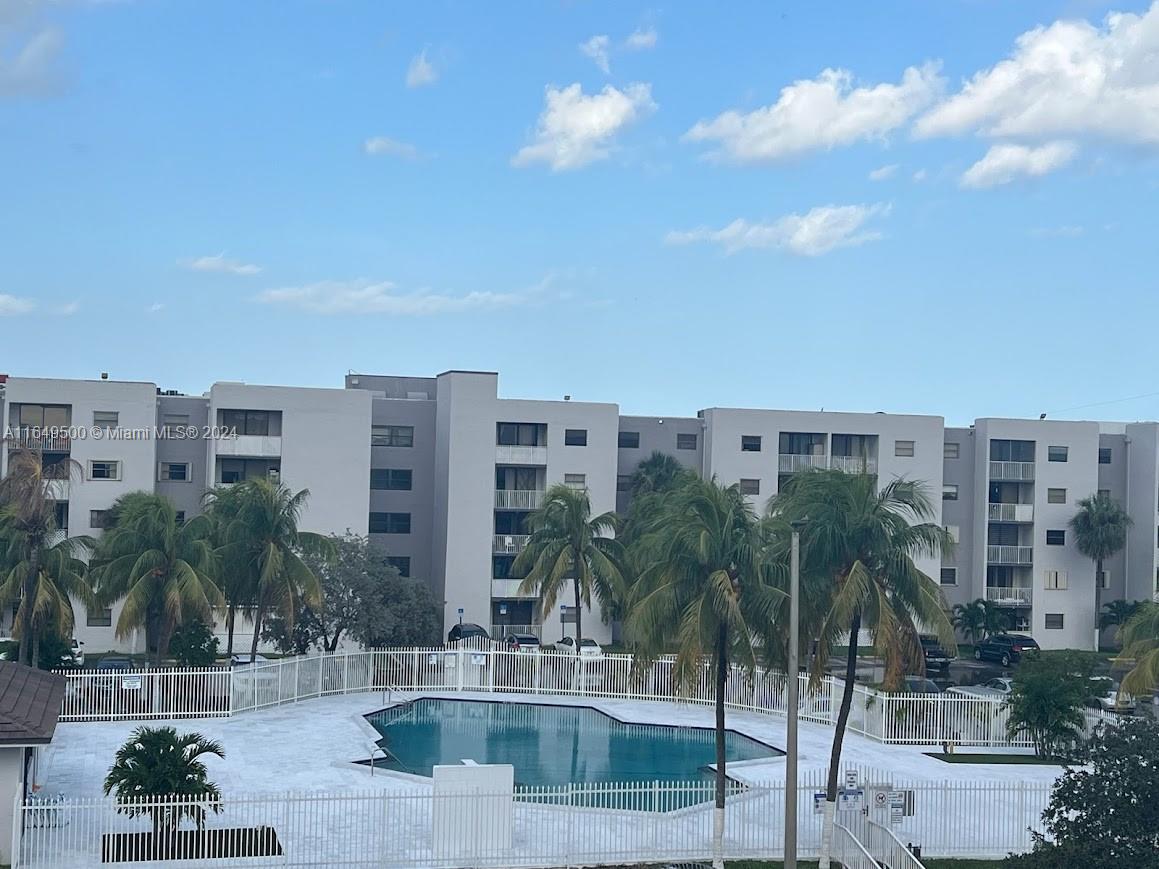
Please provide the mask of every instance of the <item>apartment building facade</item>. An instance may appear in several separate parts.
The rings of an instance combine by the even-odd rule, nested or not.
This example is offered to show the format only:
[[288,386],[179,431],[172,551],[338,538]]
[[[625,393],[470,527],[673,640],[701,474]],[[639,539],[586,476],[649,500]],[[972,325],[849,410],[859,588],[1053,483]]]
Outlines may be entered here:
[[[186,517],[202,509],[206,491],[258,475],[277,476],[293,489],[310,489],[302,527],[325,533],[367,533],[401,574],[426,580],[444,605],[444,629],[460,621],[478,623],[497,633],[530,629],[549,641],[573,632],[574,610],[568,594],[547,609],[532,595],[521,593],[511,565],[527,541],[527,518],[555,483],[586,489],[594,512],[626,509],[630,474],[656,450],[697,473],[741,488],[756,510],[764,510],[790,475],[814,466],[922,481],[932,496],[935,516],[959,542],[952,553],[919,561],[919,567],[939,581],[950,605],[984,597],[1007,610],[1012,626],[1032,633],[1044,648],[1092,646],[1098,602],[1149,599],[1156,595],[1159,554],[1159,425],[981,418],[968,428],[946,427],[938,416],[709,408],[689,417],[620,416],[617,404],[503,398],[494,372],[449,371],[434,377],[348,374],[343,388],[323,389],[216,383],[202,396],[176,395],[149,383],[5,378],[0,405],[8,445],[0,453],[0,475],[13,447],[34,446],[57,475],[58,521],[67,534],[99,534],[109,506],[125,492],[146,489],[168,496]],[[1134,520],[1126,548],[1106,562],[1096,597],[1094,565],[1079,552],[1068,524],[1080,499],[1105,490],[1127,507]],[[119,609],[87,614],[79,604],[76,635],[92,649],[135,650],[140,638],[114,636]],[[584,633],[606,642],[612,632],[597,609],[584,613]]]

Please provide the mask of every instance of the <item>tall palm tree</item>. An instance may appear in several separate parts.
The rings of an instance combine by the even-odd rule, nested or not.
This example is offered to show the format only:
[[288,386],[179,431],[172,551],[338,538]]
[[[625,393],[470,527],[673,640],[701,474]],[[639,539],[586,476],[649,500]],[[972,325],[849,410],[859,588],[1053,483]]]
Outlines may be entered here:
[[649,493],[667,491],[685,482],[694,474],[682,465],[671,455],[656,450],[649,457],[640,461],[629,480],[629,490],[633,497]]
[[1127,624],[1138,611],[1142,603],[1141,601],[1130,601],[1119,599],[1104,604],[1099,615],[1099,627],[1101,631],[1111,627],[1121,627]]
[[120,497],[110,509],[109,524],[96,547],[90,573],[99,601],[105,606],[122,599],[122,608],[115,628],[117,637],[123,639],[139,628],[145,629],[146,647],[158,665],[167,652],[169,640],[177,627],[192,620],[209,621],[213,608],[224,600],[215,580],[217,566],[209,536],[209,521],[201,515],[180,523],[171,500],[148,492],[132,492]]
[[676,644],[674,678],[683,692],[695,686],[703,674],[701,663],[708,658],[714,675],[716,751],[713,867],[722,868],[726,788],[725,691],[730,665],[735,664],[751,674],[756,667],[755,635],[771,636],[777,607],[783,596],[763,574],[761,525],[737,486],[722,487],[714,481],[695,479],[669,496],[665,511],[656,517],[641,545],[648,566],[638,579],[627,624],[627,634],[642,662],[651,661]]
[[952,624],[966,638],[975,645],[981,640],[990,635],[1003,632],[1009,625],[1009,621],[1003,610],[992,602],[981,597],[964,604],[954,604],[952,611]]
[[1146,601],[1140,604],[1138,610],[1118,633],[1123,645],[1122,656],[1136,660],[1134,668],[1124,677],[1121,684],[1124,691],[1139,697],[1147,696],[1159,688],[1159,602]]
[[219,565],[219,586],[225,598],[227,642],[226,656],[231,659],[233,654],[237,612],[251,610],[256,600],[256,576],[241,539],[229,542],[228,536],[231,525],[236,519],[241,506],[245,487],[238,485],[215,487],[205,497],[205,514],[210,524],[210,537]]
[[[1077,547],[1082,554],[1095,561],[1094,612],[1099,613],[1101,609],[1100,599],[1101,595],[1100,581],[1103,571],[1103,563],[1126,545],[1127,533],[1133,521],[1121,504],[1106,493],[1099,493],[1080,500],[1077,504],[1078,510],[1068,523],[1075,535]],[[1093,650],[1098,651],[1100,630],[1096,627]]]
[[625,561],[622,544],[613,537],[617,524],[616,513],[609,511],[593,517],[587,491],[558,484],[547,489],[542,506],[531,513],[528,519],[529,540],[514,561],[513,574],[523,577],[519,592],[539,594],[542,612],[549,612],[570,583],[575,607],[575,654],[579,654],[582,637],[582,614],[584,606],[591,607],[593,596],[601,603],[624,599]]
[[879,488],[876,476],[817,469],[794,474],[772,504],[774,518],[784,522],[802,522],[802,583],[825,587],[828,605],[824,613],[813,615],[817,641],[811,676],[817,683],[824,675],[832,648],[847,637],[844,689],[833,738],[824,811],[820,866],[829,869],[841,752],[854,692],[859,635],[863,628],[870,630],[876,652],[886,660],[886,687],[901,682],[907,663],[923,661],[914,630],[918,626],[936,633],[943,648],[952,652],[957,645],[939,584],[917,568],[913,560],[919,556],[937,556],[954,545],[948,531],[930,520],[937,514],[923,484],[896,479]]

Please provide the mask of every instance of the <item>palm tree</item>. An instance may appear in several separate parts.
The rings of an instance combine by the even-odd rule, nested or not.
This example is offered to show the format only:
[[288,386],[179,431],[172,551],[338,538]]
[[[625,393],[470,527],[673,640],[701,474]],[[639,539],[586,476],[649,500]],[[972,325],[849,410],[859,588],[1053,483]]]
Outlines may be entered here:
[[226,602],[227,659],[233,657],[236,617],[239,609],[244,611],[253,607],[256,597],[256,577],[247,558],[247,554],[240,540],[230,543],[227,538],[231,524],[236,518],[242,502],[241,496],[245,490],[241,485],[218,486],[205,496],[206,510],[204,514],[210,522],[210,537],[219,564],[220,586]]
[[120,497],[111,508],[109,525],[98,543],[90,572],[98,598],[106,606],[117,600],[124,600],[116,626],[116,637],[123,639],[139,628],[144,628],[147,648],[158,665],[167,652],[170,637],[178,626],[193,620],[208,621],[213,607],[222,604],[222,595],[215,581],[216,563],[209,537],[209,522],[203,515],[178,523],[175,507],[167,498],[147,492],[132,492]]
[[199,828],[203,825],[206,813],[202,804],[178,799],[166,800],[164,805],[149,805],[149,798],[167,798],[204,799],[215,813],[220,811],[220,789],[208,779],[208,772],[201,757],[211,754],[224,759],[224,749],[218,742],[209,740],[197,733],[178,734],[174,727],[142,727],[137,728],[116,753],[115,760],[103,783],[103,791],[107,795],[115,791],[119,812],[132,816],[147,814],[152,818],[154,834],[175,831],[185,815],[192,818]]
[[649,457],[640,461],[629,480],[629,491],[633,497],[649,493],[669,491],[686,482],[695,475],[670,455],[659,451],[654,451]]
[[843,694],[832,742],[822,834],[821,867],[829,867],[842,745],[854,692],[859,634],[863,627],[871,632],[877,653],[886,659],[886,689],[901,682],[907,663],[924,660],[914,630],[919,625],[936,633],[943,648],[952,653],[957,645],[939,584],[916,567],[914,557],[937,556],[954,545],[948,531],[930,521],[936,514],[923,484],[896,479],[878,489],[876,476],[817,469],[794,474],[772,504],[773,518],[785,522],[804,522],[801,536],[803,585],[817,584],[827,589],[828,608],[815,620],[817,643],[811,676],[815,683],[823,678],[832,648],[848,636]]
[[980,597],[966,604],[954,604],[951,621],[954,627],[974,645],[988,636],[1005,631],[1009,625],[1009,621],[1005,613],[991,601]]
[[1141,601],[1114,600],[1104,604],[1099,616],[1099,627],[1101,631],[1111,627],[1121,627],[1127,624],[1138,611],[1142,603]]
[[[1108,494],[1100,493],[1080,500],[1077,505],[1078,510],[1068,524],[1074,532],[1077,547],[1082,554],[1095,561],[1095,580],[1094,585],[1095,613],[1100,613],[1100,582],[1103,571],[1103,563],[1126,545],[1127,532],[1132,523],[1132,519],[1121,505]],[[1095,630],[1095,652],[1099,650],[1099,630]]]
[[1159,602],[1142,602],[1137,611],[1118,633],[1123,645],[1122,656],[1135,659],[1135,666],[1122,680],[1123,691],[1142,698],[1159,688]]
[[582,637],[582,612],[584,606],[591,607],[593,594],[601,604],[623,599],[626,585],[623,546],[613,536],[617,523],[616,513],[608,512],[593,517],[587,491],[558,484],[546,490],[543,505],[528,516],[529,540],[516,558],[512,570],[515,575],[523,577],[519,590],[522,594],[539,594],[542,612],[549,612],[570,581],[575,607],[575,654],[579,654]]
[[714,867],[721,868],[726,796],[725,687],[732,663],[751,674],[756,666],[754,635],[771,636],[777,607],[784,596],[769,583],[761,570],[761,526],[737,486],[722,487],[715,482],[696,479],[671,494],[661,515],[656,516],[645,539],[639,543],[649,564],[637,582],[626,630],[641,663],[651,661],[676,643],[674,678],[682,692],[696,686],[703,674],[702,663],[707,658],[714,674],[716,745],[714,836]]

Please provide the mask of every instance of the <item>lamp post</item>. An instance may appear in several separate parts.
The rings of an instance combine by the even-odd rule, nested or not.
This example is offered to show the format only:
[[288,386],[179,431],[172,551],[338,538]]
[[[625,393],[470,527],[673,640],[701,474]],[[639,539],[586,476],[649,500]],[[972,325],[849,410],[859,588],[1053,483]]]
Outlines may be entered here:
[[799,653],[799,583],[800,561],[800,533],[804,521],[793,521],[791,525],[790,580],[790,627],[787,670],[787,710],[786,767],[784,822],[784,869],[797,869],[797,777],[798,755]]

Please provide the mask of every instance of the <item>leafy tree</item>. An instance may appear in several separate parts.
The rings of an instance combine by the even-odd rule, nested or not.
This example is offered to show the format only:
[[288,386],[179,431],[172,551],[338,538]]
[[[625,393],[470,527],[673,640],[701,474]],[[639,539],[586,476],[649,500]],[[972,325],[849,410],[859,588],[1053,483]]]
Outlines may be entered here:
[[178,734],[174,727],[142,727],[136,729],[118,751],[103,784],[104,794],[115,793],[119,812],[132,816],[147,814],[152,818],[154,833],[177,830],[183,817],[190,817],[200,828],[204,822],[205,812],[202,803],[178,802],[167,806],[139,805],[135,801],[152,797],[159,798],[169,796],[203,798],[215,812],[219,812],[220,790],[208,777],[208,771],[201,757],[211,754],[224,759],[224,750],[218,742],[209,740],[197,733]]
[[592,517],[590,502],[586,491],[558,484],[547,489],[542,506],[531,513],[527,521],[530,533],[526,547],[515,559],[513,573],[524,578],[519,587],[520,593],[534,593],[539,595],[543,612],[547,613],[570,583],[573,594],[576,618],[575,653],[579,654],[582,631],[582,607],[591,607],[593,594],[601,604],[623,598],[626,593],[626,563],[622,543],[613,537],[618,519],[613,511]]
[[702,660],[709,659],[714,685],[716,734],[716,778],[714,824],[714,867],[723,867],[722,851],[726,787],[725,718],[725,689],[731,663],[751,673],[756,666],[755,635],[771,634],[776,608],[784,596],[768,582],[761,569],[761,526],[737,486],[722,487],[715,482],[697,479],[670,495],[665,509],[655,516],[640,546],[649,565],[639,577],[626,628],[641,661],[652,661],[675,641],[677,649],[673,676],[682,691],[696,686],[704,674]]
[[1121,627],[1127,624],[1139,609],[1142,601],[1114,600],[1103,605],[1103,610],[1099,616],[1099,625],[1100,631],[1105,630],[1110,627]]
[[[1095,562],[1094,601],[1094,613],[1100,613],[1100,578],[1103,572],[1104,561],[1123,549],[1126,544],[1128,531],[1133,521],[1121,504],[1106,493],[1100,493],[1080,500],[1077,505],[1078,509],[1068,524],[1075,534],[1076,545],[1080,552]],[[1098,632],[1094,639],[1095,651],[1099,649]]]
[[821,681],[834,646],[847,641],[844,688],[833,737],[824,810],[820,865],[826,869],[830,864],[841,752],[854,692],[859,635],[863,628],[870,630],[876,651],[886,661],[885,689],[898,690],[909,664],[925,665],[915,629],[919,626],[937,633],[942,649],[956,651],[954,632],[938,582],[919,570],[913,560],[922,555],[936,557],[954,545],[946,529],[930,521],[936,513],[923,484],[896,479],[879,488],[876,476],[818,469],[794,473],[772,504],[771,521],[787,524],[801,522],[802,587],[810,590],[802,596],[802,633],[817,637],[811,675],[815,683]]
[[206,667],[215,665],[219,650],[219,641],[205,622],[195,619],[187,622],[176,629],[170,641],[169,652],[180,665],[188,667]]
[[1039,757],[1063,757],[1082,739],[1085,719],[1083,708],[1091,693],[1091,679],[1097,659],[1093,653],[1068,650],[1029,653],[1024,656],[1012,680],[1012,689],[1006,703],[1009,713],[1006,732],[1012,737],[1026,735],[1030,738]]
[[1120,631],[1124,657],[1133,658],[1136,662],[1135,666],[1122,680],[1122,689],[1139,697],[1147,696],[1159,686],[1159,602],[1143,602],[1136,613]]
[[966,604],[954,604],[952,612],[952,625],[974,645],[988,636],[1006,631],[1009,626],[1009,620],[1005,612],[991,601],[982,598],[978,598]]

